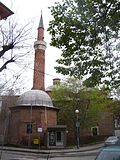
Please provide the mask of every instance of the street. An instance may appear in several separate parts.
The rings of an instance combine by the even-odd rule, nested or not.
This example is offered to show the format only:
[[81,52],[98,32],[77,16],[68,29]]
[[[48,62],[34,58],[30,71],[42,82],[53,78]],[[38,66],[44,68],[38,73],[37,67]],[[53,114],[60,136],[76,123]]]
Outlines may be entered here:
[[58,155],[54,156],[56,155],[49,156],[42,154],[29,153],[25,152],[20,152],[6,151],[2,151],[2,153],[0,159],[1,160],[49,160],[47,159],[52,160],[64,160],[62,159],[67,160],[94,160],[95,156],[98,153],[93,152],[89,153],[90,152],[83,153],[85,154],[80,154],[80,152],[72,153],[73,154],[68,153],[70,154],[60,155]]
[[53,158],[49,160],[64,160],[62,159],[67,160],[94,160],[95,156],[84,156],[82,157],[69,157],[57,158]]

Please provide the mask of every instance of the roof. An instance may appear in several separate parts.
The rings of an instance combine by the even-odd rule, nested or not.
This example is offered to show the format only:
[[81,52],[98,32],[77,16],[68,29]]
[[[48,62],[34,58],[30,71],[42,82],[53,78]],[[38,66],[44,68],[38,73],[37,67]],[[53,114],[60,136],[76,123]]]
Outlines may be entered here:
[[47,93],[47,91],[52,91],[52,89],[56,86],[52,85],[50,86],[49,86],[45,89]]
[[9,16],[15,13],[13,13],[13,12],[2,3],[0,1],[0,19],[5,19]]
[[32,106],[30,105],[35,106],[42,106],[49,107],[53,107],[52,101],[49,95],[45,92],[41,90],[32,90],[28,91],[24,93],[19,97],[17,101],[16,106]]
[[39,25],[38,28],[44,28],[43,22],[42,11],[41,14]]
[[113,145],[103,148],[104,151],[109,151],[109,152],[113,151],[117,151],[120,152],[120,145]]
[[66,130],[67,126],[65,125],[58,125],[54,126],[50,126],[46,129],[49,131],[58,130],[56,131],[62,130]]

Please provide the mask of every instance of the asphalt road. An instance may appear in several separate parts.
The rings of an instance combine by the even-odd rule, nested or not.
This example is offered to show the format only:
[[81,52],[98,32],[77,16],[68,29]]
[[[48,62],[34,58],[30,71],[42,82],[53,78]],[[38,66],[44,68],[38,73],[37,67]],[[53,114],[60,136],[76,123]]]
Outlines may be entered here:
[[48,158],[47,155],[37,154],[31,153],[19,152],[3,151],[2,152],[2,153],[0,157],[0,160],[94,160],[95,157],[97,153],[95,152],[90,152],[92,153],[87,152],[83,154],[79,153],[80,152],[70,154],[70,153],[66,155],[67,154],[63,155],[52,155],[52,156]]
[[95,156],[86,156],[84,157],[73,157],[67,158],[69,157],[63,158],[55,158],[49,160],[94,160],[95,158]]

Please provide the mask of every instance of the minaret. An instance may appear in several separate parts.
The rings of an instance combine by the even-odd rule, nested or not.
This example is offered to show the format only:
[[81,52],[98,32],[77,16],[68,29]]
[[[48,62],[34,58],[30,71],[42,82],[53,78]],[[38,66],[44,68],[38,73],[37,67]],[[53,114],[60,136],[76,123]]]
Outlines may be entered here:
[[35,53],[34,66],[34,70],[33,85],[33,89],[41,90],[45,90],[44,84],[45,72],[45,56],[46,42],[44,40],[44,30],[43,19],[42,14],[41,12],[40,23],[39,21],[38,32],[37,41],[35,41],[34,45]]

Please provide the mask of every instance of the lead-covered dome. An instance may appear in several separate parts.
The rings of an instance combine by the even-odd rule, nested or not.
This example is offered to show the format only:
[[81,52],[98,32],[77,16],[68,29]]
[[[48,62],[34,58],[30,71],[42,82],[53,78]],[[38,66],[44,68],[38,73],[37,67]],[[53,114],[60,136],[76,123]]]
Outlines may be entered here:
[[40,106],[53,107],[52,101],[49,95],[45,92],[41,90],[32,90],[28,91],[24,93],[18,98],[16,106],[32,106],[30,105],[35,106]]

